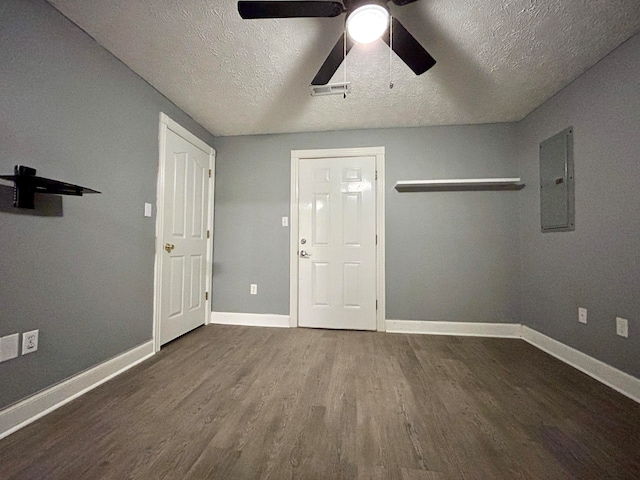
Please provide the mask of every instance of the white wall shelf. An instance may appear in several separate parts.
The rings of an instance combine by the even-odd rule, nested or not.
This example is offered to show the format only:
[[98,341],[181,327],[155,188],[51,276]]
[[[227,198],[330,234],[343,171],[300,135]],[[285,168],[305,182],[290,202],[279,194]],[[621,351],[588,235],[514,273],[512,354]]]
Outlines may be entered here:
[[429,180],[421,180],[399,181],[395,183],[395,189],[399,192],[444,191],[472,191],[495,190],[520,190],[526,185],[522,183],[520,178],[481,178],[479,179],[451,179]]

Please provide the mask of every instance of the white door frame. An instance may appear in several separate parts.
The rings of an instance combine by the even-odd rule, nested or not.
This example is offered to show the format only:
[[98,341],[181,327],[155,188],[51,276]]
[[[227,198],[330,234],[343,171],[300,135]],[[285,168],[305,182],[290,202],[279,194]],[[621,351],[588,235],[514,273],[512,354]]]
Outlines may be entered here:
[[205,263],[206,273],[206,291],[210,292],[205,302],[205,325],[209,324],[211,316],[211,290],[213,234],[215,159],[215,150],[210,146],[173,120],[161,111],[159,125],[159,162],[157,183],[155,245],[153,323],[153,336],[154,352],[157,353],[160,349],[160,309],[162,293],[161,271],[160,266],[163,248],[162,239],[164,211],[164,187],[165,172],[164,168],[167,130],[172,131],[205,152],[209,154],[209,168],[211,172],[209,179],[208,206],[209,210],[207,224],[207,229],[211,232],[207,247],[207,251]]
[[332,149],[291,150],[291,184],[290,209],[290,327],[298,327],[298,243],[299,231],[298,204],[299,196],[298,192],[299,164],[300,159],[375,156],[376,172],[376,233],[377,237],[376,254],[376,295],[377,299],[376,326],[377,331],[385,331],[385,213],[384,209],[385,201],[385,175],[384,171],[385,157],[385,147],[346,148]]

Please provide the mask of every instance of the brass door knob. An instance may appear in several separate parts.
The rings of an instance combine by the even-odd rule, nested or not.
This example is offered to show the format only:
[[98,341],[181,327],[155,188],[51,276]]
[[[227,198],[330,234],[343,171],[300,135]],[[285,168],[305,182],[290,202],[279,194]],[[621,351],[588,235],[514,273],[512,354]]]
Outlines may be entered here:
[[171,251],[176,247],[172,244],[167,243],[164,245],[164,249],[169,253],[171,253]]

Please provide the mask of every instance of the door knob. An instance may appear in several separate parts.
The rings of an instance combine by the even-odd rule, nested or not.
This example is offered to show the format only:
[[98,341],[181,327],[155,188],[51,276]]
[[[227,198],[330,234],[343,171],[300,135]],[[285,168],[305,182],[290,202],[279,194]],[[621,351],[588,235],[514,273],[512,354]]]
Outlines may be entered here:
[[169,253],[171,253],[171,251],[176,247],[172,244],[167,243],[164,245],[164,249]]
[[304,250],[301,250],[300,253],[300,257],[305,258],[307,258],[311,256],[312,255]]

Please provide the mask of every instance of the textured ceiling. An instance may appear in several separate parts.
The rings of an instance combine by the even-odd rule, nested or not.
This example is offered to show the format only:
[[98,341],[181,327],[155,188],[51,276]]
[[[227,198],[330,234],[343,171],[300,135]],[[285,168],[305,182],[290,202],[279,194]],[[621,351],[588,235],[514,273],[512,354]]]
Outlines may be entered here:
[[[417,77],[379,40],[369,46],[356,45],[347,58],[346,79],[352,83],[351,95],[310,97],[309,84],[342,32],[345,18],[241,20],[234,0],[50,0],[50,3],[216,136],[371,128],[484,123],[518,121],[640,29],[640,0],[421,0],[403,7],[388,4],[391,11],[437,60],[436,67]],[[346,72],[342,64],[332,81],[342,81]],[[388,88],[392,77],[394,89]]]

